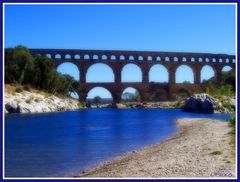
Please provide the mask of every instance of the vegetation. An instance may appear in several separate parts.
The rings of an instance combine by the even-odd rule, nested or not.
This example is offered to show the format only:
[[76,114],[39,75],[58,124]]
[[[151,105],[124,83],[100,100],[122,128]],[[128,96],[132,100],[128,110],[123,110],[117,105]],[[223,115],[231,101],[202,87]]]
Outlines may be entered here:
[[220,155],[224,152],[220,151],[214,151],[209,154],[211,155]]
[[231,133],[230,133],[232,137],[231,140],[231,145],[232,143],[235,148],[236,133],[236,119],[235,115],[232,115],[229,120],[230,121],[230,125],[232,128],[232,129]]
[[79,102],[78,105],[80,107],[86,107],[86,102]]
[[140,95],[138,91],[136,89],[135,93],[126,92],[122,94],[124,95],[122,96],[124,101],[133,102],[140,101]]
[[233,72],[225,72],[223,71],[221,76],[222,78],[222,79],[221,83],[219,83],[213,78],[212,78],[208,80],[204,80],[203,83],[203,87],[205,92],[211,95],[220,96],[224,95],[226,96],[230,96],[234,95],[235,91],[235,73]]
[[16,92],[20,92],[24,89],[30,91],[32,87],[49,93],[62,95],[67,96],[76,91],[78,86],[78,82],[71,76],[58,73],[55,69],[54,64],[52,60],[45,57],[39,57],[33,58],[29,51],[26,47],[20,46],[14,47],[16,48],[5,50],[5,83],[9,84],[13,84],[20,85],[16,87]]
[[93,103],[94,105],[99,106],[100,103],[101,105],[101,97],[97,96],[95,98],[94,96]]
[[233,116],[231,116],[229,120],[232,127],[235,129],[236,123],[236,118],[234,114]]

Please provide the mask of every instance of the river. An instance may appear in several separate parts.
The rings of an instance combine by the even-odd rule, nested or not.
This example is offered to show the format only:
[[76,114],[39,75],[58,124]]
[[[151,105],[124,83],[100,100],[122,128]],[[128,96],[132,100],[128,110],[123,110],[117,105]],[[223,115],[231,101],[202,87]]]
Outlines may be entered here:
[[174,135],[178,130],[175,120],[179,118],[213,118],[225,120],[229,118],[230,114],[201,114],[181,112],[179,109],[90,109],[84,110],[64,112],[33,114],[19,114],[5,115],[5,177],[71,177],[78,174],[85,169],[95,166],[101,162],[148,145],[162,141]]

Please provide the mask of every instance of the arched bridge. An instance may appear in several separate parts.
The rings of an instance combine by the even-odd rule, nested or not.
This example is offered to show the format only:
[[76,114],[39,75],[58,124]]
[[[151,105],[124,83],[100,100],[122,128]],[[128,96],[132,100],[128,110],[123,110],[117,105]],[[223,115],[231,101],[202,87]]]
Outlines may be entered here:
[[[81,101],[85,101],[88,93],[93,88],[99,86],[108,89],[112,95],[114,102],[120,102],[122,93],[125,88],[132,87],[138,90],[143,101],[144,100],[149,100],[150,96],[155,90],[160,89],[164,90],[168,100],[176,100],[176,93],[181,89],[185,89],[190,96],[193,92],[201,90],[200,72],[203,66],[208,65],[212,67],[214,71],[215,78],[219,83],[221,80],[221,73],[224,66],[230,66],[234,72],[235,70],[235,55],[201,53],[161,52],[139,51],[122,51],[100,50],[90,50],[56,49],[30,49],[31,54],[34,56],[44,56],[53,59],[56,68],[63,63],[69,62],[74,64],[78,67],[80,76],[80,84],[78,92],[80,102]],[[86,74],[89,67],[97,63],[103,63],[112,68],[114,75],[114,83],[86,83]],[[142,72],[142,82],[134,83],[121,82],[121,74],[123,67],[130,63],[139,66]],[[149,71],[152,66],[157,64],[162,64],[168,71],[168,83],[153,83],[149,82]],[[176,79],[175,77],[177,68],[182,65],[187,65],[192,69],[194,76],[194,84],[176,83]]]

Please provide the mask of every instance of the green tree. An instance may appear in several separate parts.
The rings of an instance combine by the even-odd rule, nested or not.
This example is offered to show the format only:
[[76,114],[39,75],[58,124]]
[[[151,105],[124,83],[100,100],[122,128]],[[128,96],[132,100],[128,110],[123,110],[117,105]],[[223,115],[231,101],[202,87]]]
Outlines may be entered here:
[[33,58],[27,48],[23,46],[18,46],[13,49],[12,49],[6,54],[5,61],[6,69],[5,67],[6,72],[5,74],[7,82],[14,83],[12,82],[16,82],[20,84],[31,83],[32,81],[32,77],[34,66]]
[[94,97],[93,102],[96,106],[100,106],[99,105],[101,102],[101,97],[97,96],[95,97]]
[[55,70],[54,63],[50,59],[43,57],[37,57],[35,58],[34,67],[33,82],[35,86],[36,87],[40,89],[44,89],[48,90],[48,89],[50,86],[52,80],[55,75],[56,77],[55,72],[56,72]]

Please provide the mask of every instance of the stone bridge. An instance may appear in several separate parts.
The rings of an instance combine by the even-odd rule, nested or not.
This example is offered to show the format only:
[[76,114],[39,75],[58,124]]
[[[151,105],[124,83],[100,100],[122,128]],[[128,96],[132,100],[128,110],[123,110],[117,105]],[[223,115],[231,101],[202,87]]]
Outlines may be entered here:
[[[86,101],[87,94],[92,88],[100,86],[106,88],[112,95],[114,102],[120,102],[123,90],[128,87],[132,87],[139,91],[142,100],[145,101],[149,100],[153,92],[157,90],[162,90],[166,95],[167,100],[175,100],[177,94],[180,89],[184,89],[189,96],[196,91],[201,91],[201,82],[200,77],[202,66],[208,65],[212,67],[214,71],[214,77],[219,83],[221,80],[221,73],[224,66],[230,66],[234,72],[235,70],[235,55],[201,53],[162,52],[138,51],[122,51],[100,50],[84,50],[62,49],[30,49],[31,54],[35,57],[38,56],[45,56],[53,60],[56,68],[63,63],[72,63],[77,66],[80,74],[80,85],[78,90],[79,100],[82,101]],[[109,66],[112,70],[114,74],[114,83],[86,83],[86,74],[89,68],[96,63],[103,63]],[[131,63],[138,66],[142,72],[142,82],[121,82],[121,73],[124,66]],[[169,80],[168,83],[155,83],[149,82],[149,71],[152,66],[157,64],[162,64],[168,71],[168,76]],[[187,65],[192,69],[194,76],[194,83],[190,84],[176,83],[175,75],[177,68],[182,65]]]

